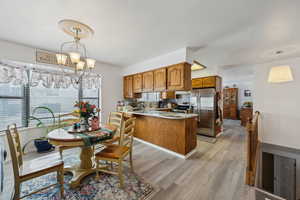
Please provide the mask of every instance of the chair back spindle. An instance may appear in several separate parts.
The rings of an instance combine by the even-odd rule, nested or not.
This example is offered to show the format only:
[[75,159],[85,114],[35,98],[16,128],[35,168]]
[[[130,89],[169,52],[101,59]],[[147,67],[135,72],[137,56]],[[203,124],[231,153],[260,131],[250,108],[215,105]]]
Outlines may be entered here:
[[133,138],[135,127],[135,122],[136,118],[135,117],[131,117],[123,122],[121,130],[120,141],[120,145],[125,146],[132,148]]
[[8,126],[6,131],[8,142],[9,147],[12,161],[13,167],[13,171],[16,179],[17,178],[19,177],[19,168],[23,165],[23,161],[21,147],[20,139],[19,134],[17,130],[16,124],[14,124]]
[[108,121],[107,123],[113,125],[115,125],[117,128],[116,133],[117,135],[120,134],[120,131],[123,120],[123,113],[119,112],[110,112],[109,116]]

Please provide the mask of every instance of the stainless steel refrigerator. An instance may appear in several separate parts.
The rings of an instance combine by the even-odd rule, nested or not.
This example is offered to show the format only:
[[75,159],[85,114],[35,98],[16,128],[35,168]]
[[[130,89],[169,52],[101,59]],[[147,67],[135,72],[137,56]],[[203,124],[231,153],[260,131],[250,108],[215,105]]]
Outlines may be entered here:
[[197,134],[199,134],[214,137],[220,132],[220,123],[217,121],[220,121],[218,101],[216,89],[212,88],[208,88],[210,89],[193,89],[192,91],[191,100],[191,104],[193,107],[194,113],[198,114],[198,119],[197,123],[198,127],[197,130]]

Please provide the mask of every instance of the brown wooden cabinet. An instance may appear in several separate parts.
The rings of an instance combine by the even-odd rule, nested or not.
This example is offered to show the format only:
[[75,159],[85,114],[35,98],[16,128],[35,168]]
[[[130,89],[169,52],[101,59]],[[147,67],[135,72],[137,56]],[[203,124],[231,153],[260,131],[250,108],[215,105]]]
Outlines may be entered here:
[[123,77],[123,95],[125,99],[132,98],[139,98],[141,97],[141,93],[134,93],[133,90],[133,76],[129,75],[131,76],[127,76]]
[[187,154],[196,148],[197,144],[197,138],[196,134],[197,130],[197,118],[174,119],[168,119],[149,116],[135,115],[136,119],[136,123],[134,135],[135,137],[145,141],[164,148],[182,155],[186,155]]
[[203,88],[203,78],[195,78],[193,79],[192,80],[192,88]]
[[217,76],[210,76],[206,77],[196,78],[192,79],[192,88],[217,88],[218,91],[222,90],[221,89],[221,81],[222,81],[221,77]]
[[223,117],[226,119],[231,119],[236,120],[238,117],[237,113],[238,109],[238,88],[225,88],[223,91]]
[[144,72],[142,75],[143,84],[142,85],[142,91],[145,92],[149,92],[153,91],[154,84],[154,80],[153,71],[148,71],[150,72]]
[[167,89],[167,69],[165,68],[161,68],[153,71],[154,75],[154,91],[163,91]]
[[253,113],[253,109],[251,108],[242,108],[240,111],[240,116],[241,124],[242,126],[246,126],[247,122],[249,118],[252,118]]
[[172,91],[181,90],[186,91],[191,90],[191,65],[188,63],[181,63],[173,65],[166,67],[160,68],[155,70],[136,74],[124,77],[124,98],[131,98],[140,97],[142,92],[161,91]]
[[133,91],[134,93],[138,93],[142,92],[142,84],[143,86],[142,81],[142,74],[137,74],[133,75]]
[[160,94],[161,99],[175,99],[176,97],[175,91],[165,91],[161,92],[161,96]]
[[210,76],[208,77],[204,77],[203,80],[203,87],[206,88],[215,87],[216,85],[216,76]]
[[131,76],[125,76],[123,79],[123,92],[124,98],[133,98],[133,77]]
[[167,70],[167,89],[170,90],[190,90],[191,88],[191,65],[188,63],[179,63],[181,64],[176,64],[168,67]]

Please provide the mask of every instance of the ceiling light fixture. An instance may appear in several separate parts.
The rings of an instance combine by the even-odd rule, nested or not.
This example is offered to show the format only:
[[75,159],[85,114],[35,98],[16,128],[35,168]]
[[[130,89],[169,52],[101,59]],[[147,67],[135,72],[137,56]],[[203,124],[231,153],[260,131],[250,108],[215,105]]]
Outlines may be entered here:
[[96,60],[91,58],[87,58],[85,45],[79,41],[84,38],[91,37],[94,33],[93,29],[87,25],[77,21],[68,19],[65,19],[58,22],[58,24],[61,30],[75,39],[69,42],[65,42],[61,44],[60,53],[56,54],[57,63],[62,66],[61,67],[64,72],[64,66],[68,65],[68,57],[69,57],[74,70],[74,72],[77,77],[78,78],[76,82],[79,83],[82,78],[82,76],[87,74],[91,72],[91,71],[95,66]]
[[206,67],[206,66],[200,63],[195,60],[194,59],[193,64],[191,67],[191,70],[194,71],[198,70],[202,70],[208,67]]
[[273,83],[279,83],[293,81],[292,71],[291,70],[290,66],[275,66],[277,67],[272,67],[269,73],[268,82]]

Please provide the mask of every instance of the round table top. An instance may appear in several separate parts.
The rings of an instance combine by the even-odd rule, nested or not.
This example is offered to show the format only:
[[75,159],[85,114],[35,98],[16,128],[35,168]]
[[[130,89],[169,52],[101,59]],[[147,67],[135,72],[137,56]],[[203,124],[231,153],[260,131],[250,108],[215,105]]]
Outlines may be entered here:
[[[48,139],[53,141],[68,142],[81,142],[82,140],[82,138],[76,134],[68,133],[68,131],[64,129],[60,128],[58,129],[56,129],[48,133],[47,137]],[[101,125],[102,128],[104,128],[108,129],[112,131],[116,131],[117,129],[117,127],[113,125],[107,124]]]

